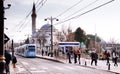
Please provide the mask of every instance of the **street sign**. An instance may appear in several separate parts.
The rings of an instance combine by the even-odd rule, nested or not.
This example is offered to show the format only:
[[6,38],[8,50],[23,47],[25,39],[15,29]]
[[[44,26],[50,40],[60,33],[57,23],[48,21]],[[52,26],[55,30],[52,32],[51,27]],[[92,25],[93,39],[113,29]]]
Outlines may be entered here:
[[6,44],[10,39],[9,38],[5,33],[4,35],[4,44]]

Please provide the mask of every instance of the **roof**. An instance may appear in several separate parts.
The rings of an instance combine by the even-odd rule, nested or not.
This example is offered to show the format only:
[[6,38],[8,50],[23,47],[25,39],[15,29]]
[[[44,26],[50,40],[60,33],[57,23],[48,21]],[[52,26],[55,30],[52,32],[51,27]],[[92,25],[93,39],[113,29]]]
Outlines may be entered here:
[[[44,25],[39,29],[42,30],[51,30],[51,25],[50,24],[46,24]],[[53,27],[53,31],[55,29],[54,25]]]

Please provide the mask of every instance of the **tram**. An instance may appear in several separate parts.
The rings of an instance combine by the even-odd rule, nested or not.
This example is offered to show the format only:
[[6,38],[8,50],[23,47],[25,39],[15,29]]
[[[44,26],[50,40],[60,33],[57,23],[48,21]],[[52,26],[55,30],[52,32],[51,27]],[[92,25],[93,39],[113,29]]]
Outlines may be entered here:
[[24,44],[24,45],[17,47],[16,48],[16,54],[21,56],[28,57],[36,57],[36,45],[34,44]]

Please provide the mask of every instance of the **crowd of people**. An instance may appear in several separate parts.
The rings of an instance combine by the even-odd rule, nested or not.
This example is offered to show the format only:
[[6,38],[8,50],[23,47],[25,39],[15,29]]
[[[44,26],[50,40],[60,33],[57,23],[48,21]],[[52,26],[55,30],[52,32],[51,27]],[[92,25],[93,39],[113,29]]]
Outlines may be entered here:
[[102,55],[102,60],[107,60],[106,66],[107,65],[111,64],[110,63],[109,60],[112,60],[114,64],[114,66],[118,66],[117,62],[119,57],[118,54],[119,53],[115,50],[113,50],[111,51],[107,50],[103,52]]
[[71,55],[73,54],[74,59],[74,63],[77,63],[77,60],[79,64],[81,64],[80,60],[81,56],[81,48],[77,49],[73,49],[71,46],[69,49],[65,49],[67,50],[66,53],[69,60],[69,63],[73,63],[71,61]]
[[[77,63],[81,64],[80,60],[81,56],[81,55],[83,52],[81,48],[78,48],[76,49],[72,47],[69,47],[64,50],[66,51],[63,51],[64,57],[66,55],[69,63],[72,63],[71,59],[73,58],[75,65]],[[110,60],[112,60],[114,64],[114,66],[118,66],[117,62],[118,58],[119,57],[117,52],[115,50],[111,51],[109,50],[105,50],[103,53],[104,57],[103,60],[106,60],[106,65],[109,65],[110,64]],[[91,65],[92,67],[94,61],[95,65],[96,67],[97,65],[97,60],[99,59],[98,52],[97,54],[96,50],[92,50],[94,51],[91,51],[90,55],[89,55],[91,59]],[[43,50],[42,51],[42,56],[43,56],[45,52],[47,56],[47,54],[48,52],[48,57],[49,55],[48,51],[47,53]],[[56,56],[57,51],[55,52],[54,50],[54,54],[53,52],[54,56]],[[59,52],[58,53],[59,55]]]

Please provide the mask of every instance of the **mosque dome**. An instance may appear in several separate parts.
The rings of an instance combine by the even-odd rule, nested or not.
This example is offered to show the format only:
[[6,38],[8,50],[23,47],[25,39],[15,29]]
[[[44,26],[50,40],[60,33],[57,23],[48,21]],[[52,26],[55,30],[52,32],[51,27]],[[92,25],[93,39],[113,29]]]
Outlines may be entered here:
[[[42,30],[51,30],[51,25],[50,24],[46,24],[44,25],[39,29]],[[55,30],[56,29],[53,25],[53,30]]]

